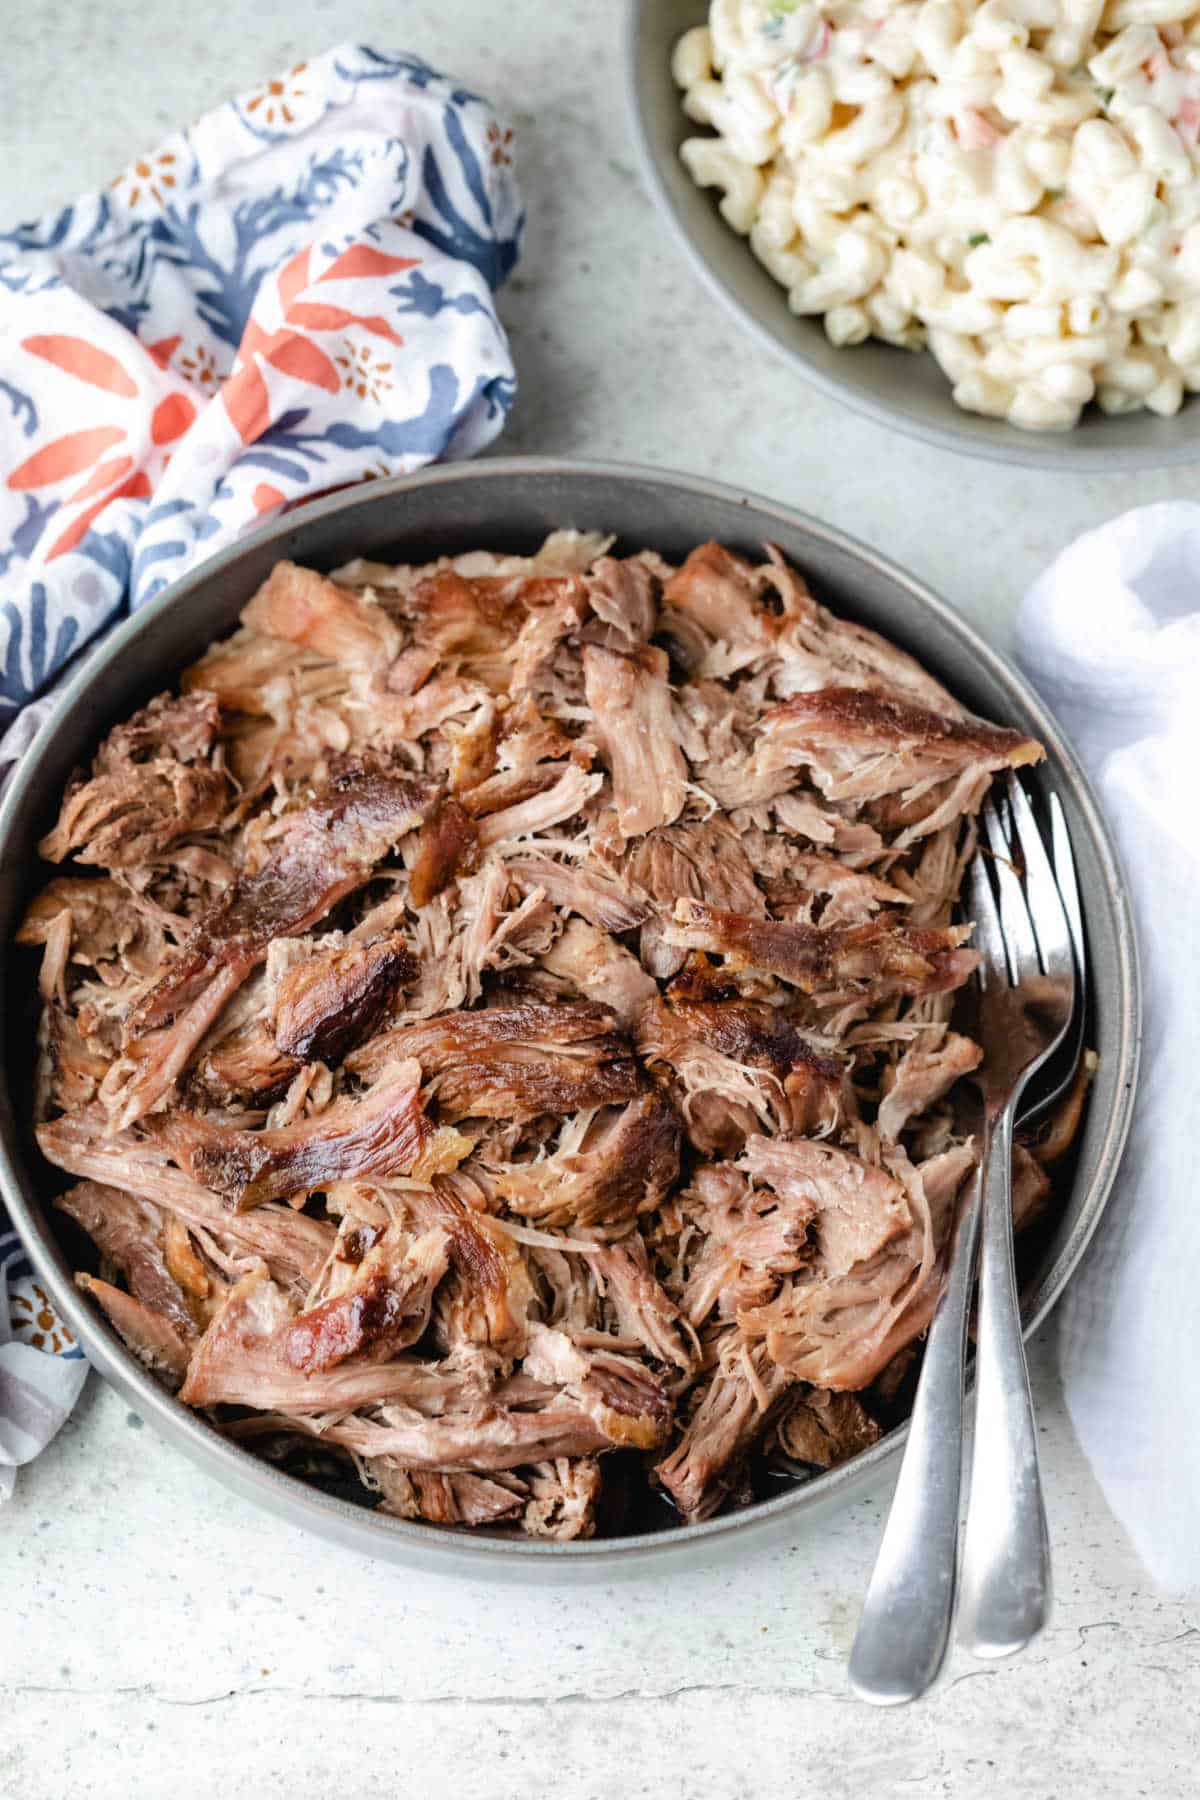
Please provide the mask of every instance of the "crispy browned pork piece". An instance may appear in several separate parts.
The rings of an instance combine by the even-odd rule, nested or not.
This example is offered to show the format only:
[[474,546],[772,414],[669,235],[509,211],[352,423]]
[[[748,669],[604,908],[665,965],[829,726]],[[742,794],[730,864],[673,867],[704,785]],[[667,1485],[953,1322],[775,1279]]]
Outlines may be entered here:
[[857,926],[827,926],[754,919],[698,901],[680,900],[665,934],[669,944],[721,954],[738,965],[763,970],[827,1005],[863,994],[872,1000],[940,993],[962,986],[978,965],[978,953],[960,948],[970,936],[971,925],[937,929],[894,924],[878,918]]
[[227,1107],[240,1104],[265,1105],[282,1097],[304,1065],[279,1048],[270,1021],[258,1017],[218,1038],[208,1049],[201,1047],[185,1082],[183,1093],[186,1103]]
[[437,1225],[413,1241],[394,1224],[388,1227],[380,1241],[369,1249],[346,1284],[334,1295],[297,1316],[283,1344],[286,1360],[300,1370],[325,1372],[354,1355],[369,1352],[374,1360],[384,1360],[422,1337],[430,1318],[434,1293],[448,1266],[448,1233]]
[[510,1487],[497,1480],[467,1473],[408,1470],[391,1458],[377,1458],[366,1464],[383,1498],[379,1510],[404,1519],[419,1519],[442,1526],[476,1526],[495,1525],[520,1519],[529,1504],[529,1493],[524,1483],[517,1481]]
[[653,1071],[667,1070],[676,1078],[672,1085],[692,1143],[700,1152],[735,1154],[749,1134],[761,1128],[818,1134],[833,1129],[839,1119],[845,1070],[843,1062],[821,1051],[800,1032],[780,1007],[752,1001],[693,1002],[656,999],[639,1015],[637,1049]]
[[593,1419],[608,1443],[649,1451],[661,1445],[669,1434],[674,1411],[664,1380],[649,1369],[643,1360],[600,1344],[584,1344],[578,1335],[538,1323],[532,1326],[524,1363],[525,1374],[576,1399],[585,1413]]
[[420,1087],[421,1068],[412,1060],[390,1063],[361,1098],[345,1094],[323,1111],[285,1126],[253,1130],[226,1125],[180,1110],[152,1116],[144,1123],[148,1134],[201,1184],[227,1197],[241,1211],[270,1201],[305,1195],[339,1181],[363,1177],[411,1176],[425,1180],[457,1164],[470,1148],[470,1141],[453,1130],[431,1128],[426,1118]]
[[83,1271],[75,1276],[77,1287],[94,1298],[135,1357],[170,1387],[177,1388],[187,1372],[191,1353],[190,1341],[164,1314],[138,1300],[129,1292]]
[[293,1313],[285,1295],[261,1264],[233,1287],[191,1356],[181,1398],[191,1405],[206,1406],[221,1402],[271,1409],[283,1408],[306,1414],[354,1410],[358,1406],[409,1397],[424,1371],[404,1359],[377,1360],[364,1356],[305,1361],[315,1337]]
[[[449,1527],[569,1539],[638,1526],[667,1497],[687,1520],[745,1501],[765,1463],[786,1474],[830,1468],[876,1441],[940,1293],[958,1197],[977,1159],[964,1087],[981,1056],[954,1009],[977,960],[954,908],[989,780],[1042,754],[1025,735],[976,719],[910,656],[820,604],[775,548],[756,561],[710,542],[673,567],[652,552],[617,558],[602,539],[563,531],[532,557],[473,552],[414,567],[355,562],[329,576],[282,562],[182,683],[113,730],[69,788],[43,854],[64,865],[29,907],[18,938],[41,954],[34,1113],[42,1153],[74,1182],[57,1204],[91,1238],[98,1264],[77,1277],[137,1357],[228,1435],[319,1480],[342,1459],[384,1511]],[[1014,1158],[1017,1228],[1050,1205],[1046,1165],[1065,1154],[1084,1106],[1085,1079],[1048,1130]]]
[[493,1190],[518,1214],[546,1226],[591,1228],[606,1237],[621,1237],[634,1227],[638,1213],[653,1210],[663,1202],[679,1171],[679,1124],[674,1112],[657,1097],[643,1094],[622,1107],[604,1107],[575,1114],[566,1121],[552,1153],[523,1162],[507,1163],[491,1170]]
[[547,1003],[529,1000],[516,1005],[499,1005],[399,1025],[350,1055],[347,1066],[368,1077],[385,1061],[414,1057],[432,1088],[441,1116],[454,1120],[477,1116],[523,1121],[544,1113],[563,1113],[632,1100],[644,1083],[630,1044],[615,1031],[616,1019],[607,1008],[584,1002]]
[[515,1361],[525,1351],[529,1319],[535,1300],[533,1279],[517,1241],[481,1209],[486,1203],[484,1188],[469,1165],[435,1178],[431,1190],[405,1188],[401,1202],[410,1220],[425,1227],[435,1223],[446,1230],[449,1240],[449,1272],[438,1293],[433,1330],[435,1339],[454,1357],[481,1348],[507,1362]]
[[682,966],[686,958],[665,927],[677,902],[689,897],[762,918],[766,913],[766,903],[736,829],[727,819],[713,818],[659,828],[635,841],[623,861],[626,876],[657,904],[655,916],[642,925],[639,954],[648,972],[659,979],[671,978]]
[[186,1374],[190,1356],[218,1286],[197,1253],[187,1229],[179,1218],[148,1201],[93,1181],[83,1181],[56,1200],[57,1207],[89,1233],[107,1266],[127,1282],[127,1290],[80,1272],[77,1285],[92,1295],[135,1356],[174,1388]]
[[165,1319],[185,1339],[196,1336],[200,1314],[197,1303],[208,1299],[213,1284],[189,1243],[186,1230],[174,1216],[152,1202],[95,1181],[84,1180],[59,1197],[54,1204],[88,1233],[101,1253],[123,1276],[133,1297]]
[[761,726],[766,739],[794,762],[805,767],[822,793],[830,800],[866,802],[924,783],[951,780],[969,771],[976,777],[1041,760],[1041,746],[1021,733],[971,718],[952,718],[906,701],[855,687],[832,687],[796,695],[765,715]]
[[57,824],[38,847],[48,861],[60,862],[69,856],[110,869],[138,867],[189,833],[207,831],[217,826],[228,799],[227,779],[209,760],[218,733],[219,707],[211,694],[179,698],[163,694],[108,735],[96,755],[89,778],[78,777],[66,794]]
[[312,803],[283,818],[267,859],[257,870],[238,879],[230,891],[202,917],[127,1021],[117,1077],[103,1096],[119,1128],[133,1123],[162,1099],[186,1065],[197,1044],[275,940],[301,934],[368,880],[379,861],[419,822],[430,795],[426,782],[361,765],[347,767],[335,775]]
[[337,1236],[332,1224],[279,1205],[266,1205],[249,1214],[232,1214],[222,1197],[172,1165],[166,1152],[134,1132],[110,1133],[103,1115],[94,1107],[37,1127],[38,1145],[49,1162],[67,1173],[155,1204],[193,1230],[210,1236],[229,1262],[239,1257],[265,1261],[283,1284],[307,1291],[318,1279],[326,1259],[333,1253]]
[[409,871],[408,886],[409,902],[414,909],[424,908],[452,882],[460,871],[468,872],[476,857],[479,844],[479,832],[473,818],[454,796],[439,795],[432,804],[421,823],[415,859]]
[[394,935],[363,946],[353,945],[315,951],[286,966],[276,981],[273,1032],[275,1046],[284,1056],[301,1061],[336,1062],[384,1022],[397,987],[415,977],[420,967],[402,937]]

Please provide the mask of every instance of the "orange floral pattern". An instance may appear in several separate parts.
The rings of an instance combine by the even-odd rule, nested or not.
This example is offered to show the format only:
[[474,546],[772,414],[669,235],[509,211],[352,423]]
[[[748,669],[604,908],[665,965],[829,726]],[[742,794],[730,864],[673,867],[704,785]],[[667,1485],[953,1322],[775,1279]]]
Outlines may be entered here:
[[215,393],[224,378],[218,370],[212,353],[205,345],[199,345],[173,360],[174,365],[192,385],[206,393]]
[[[43,445],[7,474],[6,488],[16,492],[56,488],[74,476],[83,476],[82,483],[60,496],[59,505],[69,510],[87,502],[43,550],[47,565],[78,546],[99,514],[117,498],[147,498],[151,490],[150,477],[128,450],[128,428],[113,423],[82,428],[62,435]],[[63,374],[124,401],[141,398],[140,384],[126,364],[102,346],[69,333],[36,334],[21,340],[20,348],[29,356],[52,365]],[[152,446],[162,447],[179,437],[196,412],[185,394],[169,393],[156,403],[149,423]],[[127,446],[119,456],[107,455],[119,445]],[[153,352],[140,351],[142,358],[152,358]]]
[[58,1355],[75,1347],[75,1339],[67,1326],[58,1316],[49,1298],[40,1284],[35,1281],[27,1284],[29,1292],[18,1291],[11,1297],[10,1308],[11,1323],[17,1339],[28,1343],[37,1349],[45,1349]]
[[314,275],[314,252],[308,247],[285,265],[275,280],[279,327],[270,332],[255,318],[248,319],[232,374],[222,391],[222,401],[244,444],[253,442],[270,426],[273,406],[262,366],[263,362],[283,376],[337,394],[343,387],[342,374],[315,337],[354,325],[400,348],[404,342],[384,316],[357,312],[314,295],[314,289],[326,283],[389,279],[416,267],[418,258],[390,256],[368,245],[356,245],[334,256],[328,267]]
[[513,133],[511,128],[503,127],[497,122],[493,122],[488,128],[486,136],[489,149],[489,158],[493,166],[506,166],[511,164],[512,160],[511,148]]
[[280,124],[293,125],[296,121],[300,101],[306,98],[307,90],[301,81],[307,70],[307,64],[302,62],[296,65],[283,76],[269,81],[254,91],[244,104],[246,115],[259,114],[266,125],[275,126]]
[[173,190],[178,186],[177,154],[171,150],[165,149],[141,157],[112,181],[111,187],[118,200],[132,211],[150,199],[158,207],[165,205]]
[[335,364],[343,370],[342,386],[362,399],[369,399],[378,403],[392,386],[392,363],[377,355],[366,344],[355,346],[347,340],[342,351],[334,357]]

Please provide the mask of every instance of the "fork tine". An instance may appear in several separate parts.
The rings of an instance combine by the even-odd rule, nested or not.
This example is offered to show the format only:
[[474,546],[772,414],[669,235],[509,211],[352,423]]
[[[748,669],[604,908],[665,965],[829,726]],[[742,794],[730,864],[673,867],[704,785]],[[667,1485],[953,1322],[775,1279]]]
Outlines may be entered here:
[[983,820],[992,855],[999,896],[1000,920],[1013,982],[1018,984],[1040,974],[1037,944],[1020,880],[1012,864],[1012,850],[995,805],[990,796],[983,805]]
[[1000,918],[984,856],[978,849],[968,868],[966,902],[969,915],[976,927],[970,944],[984,957],[980,973],[985,987],[1007,982],[1009,978],[1006,953]]
[[1086,951],[1081,904],[1073,853],[1061,802],[1057,793],[1052,791],[1049,801],[1054,870],[1076,957],[1078,975],[1081,986],[1086,986]]
[[1027,793],[1014,774],[1010,774],[1006,785],[1015,842],[1019,847],[1025,875],[1024,892],[1043,970],[1056,979],[1074,981],[1074,962],[1070,929],[1050,860]]

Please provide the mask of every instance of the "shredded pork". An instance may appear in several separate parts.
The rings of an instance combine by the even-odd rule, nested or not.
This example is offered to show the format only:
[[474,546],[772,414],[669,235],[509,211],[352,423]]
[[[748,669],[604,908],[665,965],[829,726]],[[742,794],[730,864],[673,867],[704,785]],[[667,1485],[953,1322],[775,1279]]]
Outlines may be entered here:
[[[364,1502],[443,1526],[568,1538],[635,1526],[666,1497],[685,1521],[754,1495],[757,1469],[824,1469],[875,1442],[941,1289],[956,1200],[976,1160],[964,1085],[980,1053],[952,1011],[977,962],[954,908],[979,806],[993,774],[1041,756],[1024,735],[974,718],[908,655],[821,606],[774,548],[759,563],[708,543],[674,569],[652,553],[614,558],[602,539],[562,532],[532,558],[475,553],[416,568],[354,563],[328,577],[281,562],[244,610],[239,629],[103,742],[69,787],[41,852],[57,869],[29,908],[18,941],[41,952],[36,1131],[45,1157],[74,1180],[57,1204],[96,1248],[79,1280],[135,1353],[186,1403],[262,1454],[339,1458],[362,1477]],[[1020,1218],[1038,1218],[1050,1192],[1037,1145],[1018,1151]],[[1059,1159],[1080,1111],[1044,1139]]]

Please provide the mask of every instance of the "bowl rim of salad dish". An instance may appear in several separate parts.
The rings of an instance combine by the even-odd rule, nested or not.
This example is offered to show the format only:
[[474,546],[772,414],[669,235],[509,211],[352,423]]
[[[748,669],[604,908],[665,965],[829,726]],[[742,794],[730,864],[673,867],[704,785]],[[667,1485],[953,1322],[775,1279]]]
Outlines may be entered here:
[[556,525],[615,532],[622,547],[649,546],[675,557],[710,535],[741,551],[771,539],[838,608],[919,655],[966,703],[1037,735],[1048,752],[1034,783],[1052,783],[1065,803],[1081,879],[1094,984],[1093,1041],[1101,1059],[1073,1176],[1064,1184],[1061,1215],[1022,1296],[1025,1333],[1035,1330],[1059,1296],[1084,1252],[1110,1192],[1130,1122],[1141,1034],[1137,953],[1129,904],[1112,840],[1085,777],[1050,714],[1024,678],[945,602],[874,550],[793,509],[699,477],[629,465],[513,457],[433,467],[416,475],[372,482],[311,502],[222,551],[121,625],[87,657],[11,780],[0,811],[0,983],[4,984],[5,1041],[0,1058],[0,1188],[53,1302],[95,1367],[139,1414],[213,1476],[282,1517],[375,1556],[454,1572],[516,1577],[534,1564],[546,1579],[555,1565],[572,1579],[677,1555],[701,1559],[789,1529],[830,1504],[842,1506],[898,1455],[905,1426],[836,1468],[776,1496],[700,1523],[622,1537],[560,1542],[490,1536],[385,1516],[331,1495],[255,1458],[176,1400],[147,1372],[75,1285],[49,1198],[62,1185],[38,1159],[20,1089],[27,1084],[32,1013],[21,1007],[11,940],[26,898],[41,878],[35,847],[71,771],[111,724],[173,681],[183,666],[236,622],[237,614],[276,561],[286,558],[328,570],[357,555],[413,561],[470,547],[533,550]]
[[852,348],[837,348],[827,339],[822,319],[792,314],[785,291],[754,256],[749,244],[720,216],[715,195],[697,186],[678,156],[684,139],[713,134],[687,117],[671,69],[671,51],[685,30],[708,22],[708,0],[625,0],[624,77],[631,133],[644,179],[656,207],[702,282],[749,334],[822,394],[880,425],[942,450],[1021,467],[1095,474],[1181,466],[1200,461],[1200,396],[1189,396],[1174,417],[1160,417],[1143,410],[1109,417],[1091,405],[1071,431],[1030,431],[959,408],[950,383],[928,351],[911,353],[873,339]]

